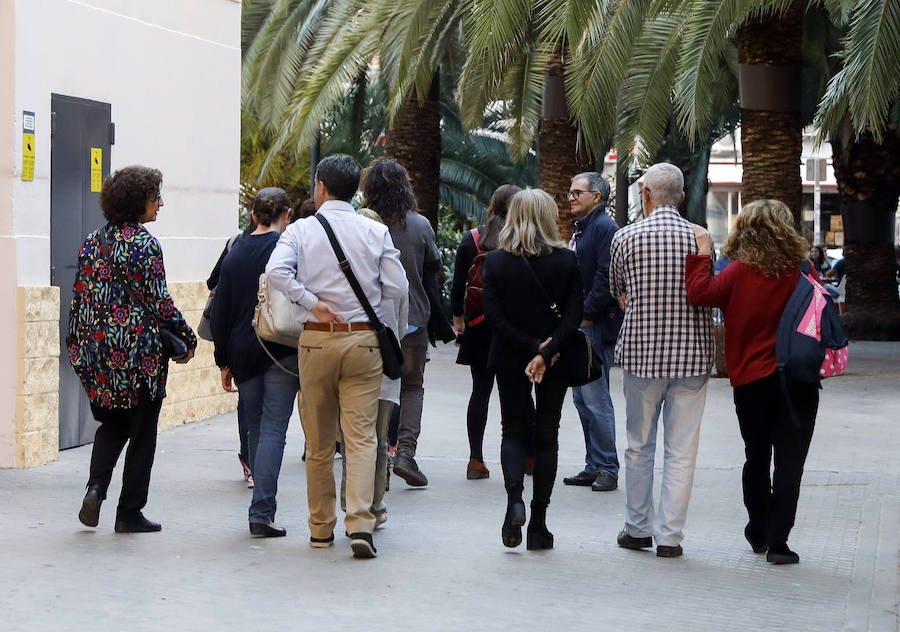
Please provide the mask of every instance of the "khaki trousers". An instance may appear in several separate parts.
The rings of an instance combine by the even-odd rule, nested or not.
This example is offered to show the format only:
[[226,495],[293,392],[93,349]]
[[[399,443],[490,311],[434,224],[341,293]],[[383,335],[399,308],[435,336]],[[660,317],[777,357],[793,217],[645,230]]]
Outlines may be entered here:
[[370,510],[373,501],[376,454],[376,421],[382,374],[382,363],[377,337],[373,331],[337,332],[303,331],[299,341],[298,355],[300,373],[303,377],[300,415],[307,442],[307,485],[310,534],[316,538],[328,538],[333,532],[336,522],[335,512],[336,496],[333,466],[335,443],[338,437],[338,422],[344,439],[347,479],[345,528],[348,533],[362,532],[371,533],[374,529],[375,519]]

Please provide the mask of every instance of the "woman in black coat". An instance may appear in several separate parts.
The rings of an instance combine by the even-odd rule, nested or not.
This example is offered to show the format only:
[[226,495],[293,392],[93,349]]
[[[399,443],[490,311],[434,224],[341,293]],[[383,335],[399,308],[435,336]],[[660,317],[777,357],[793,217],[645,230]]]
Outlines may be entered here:
[[[582,315],[582,285],[574,253],[567,249],[557,233],[557,205],[547,193],[539,189],[520,191],[512,198],[507,218],[499,238],[499,249],[487,254],[484,274],[484,309],[493,334],[487,365],[496,371],[501,407],[502,442],[501,459],[508,502],[501,538],[506,547],[515,547],[521,543],[521,527],[525,522],[525,506],[522,498],[527,445],[533,425],[535,452],[532,510],[527,532],[527,549],[552,549],[554,536],[546,528],[545,519],[557,468],[558,432],[561,410],[567,390],[567,377],[557,361],[560,351],[578,328]],[[562,316],[556,317],[551,301]],[[536,397],[532,401],[532,383]]]
[[476,256],[492,251],[498,247],[499,234],[506,220],[509,200],[522,189],[514,185],[505,184],[497,188],[493,194],[488,209],[488,218],[485,224],[466,233],[458,246],[450,298],[453,315],[453,328],[460,339],[457,363],[471,367],[472,389],[467,408],[467,428],[470,451],[470,457],[467,467],[467,479],[472,480],[488,478],[490,473],[484,462],[483,451],[483,439],[487,418],[489,401],[495,378],[494,371],[487,366],[488,353],[491,341],[491,330],[484,316],[482,296],[482,287],[476,284],[471,288],[467,287],[468,276]]

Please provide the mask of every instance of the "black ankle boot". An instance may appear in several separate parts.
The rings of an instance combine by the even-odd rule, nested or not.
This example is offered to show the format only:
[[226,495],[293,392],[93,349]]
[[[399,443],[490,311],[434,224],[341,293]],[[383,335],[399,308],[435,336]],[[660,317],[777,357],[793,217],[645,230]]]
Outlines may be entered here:
[[527,531],[526,548],[529,550],[553,549],[553,534],[546,528],[546,515],[547,505],[537,505],[534,501],[531,504],[531,518],[528,525]]
[[521,500],[513,502],[509,502],[501,532],[503,545],[510,548],[515,548],[521,543],[522,539],[521,527],[525,524],[526,519],[525,514],[525,507]]

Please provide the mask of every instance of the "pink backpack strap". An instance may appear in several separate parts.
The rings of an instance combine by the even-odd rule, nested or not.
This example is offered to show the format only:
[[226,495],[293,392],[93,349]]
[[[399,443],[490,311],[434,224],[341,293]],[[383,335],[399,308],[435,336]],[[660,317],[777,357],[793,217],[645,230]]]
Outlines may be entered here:
[[477,252],[478,254],[482,254],[483,252],[480,246],[479,241],[479,231],[477,227],[470,230],[473,237],[474,242],[476,246]]

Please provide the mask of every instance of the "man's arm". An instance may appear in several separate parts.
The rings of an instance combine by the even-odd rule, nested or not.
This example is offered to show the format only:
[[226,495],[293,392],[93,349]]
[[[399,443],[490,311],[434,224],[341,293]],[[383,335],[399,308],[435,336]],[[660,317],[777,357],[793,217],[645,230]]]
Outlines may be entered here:
[[609,284],[611,295],[618,300],[620,296],[626,293],[624,255],[622,234],[621,230],[614,235],[610,248]]
[[281,236],[266,266],[266,274],[272,286],[281,292],[293,302],[299,304],[311,312],[318,302],[318,297],[308,290],[304,286],[297,278],[297,262],[300,255],[300,243],[297,231],[289,227]]
[[394,247],[389,231],[385,230],[383,248],[379,266],[382,296],[388,298],[399,298],[409,293],[408,282],[405,271],[400,260],[400,251]]
[[590,288],[584,299],[584,307],[583,316],[584,320],[594,322],[602,320],[605,312],[618,303],[611,293],[610,284],[611,242],[617,230],[610,227],[604,229],[597,237],[597,243],[595,247],[595,257],[596,271]]

